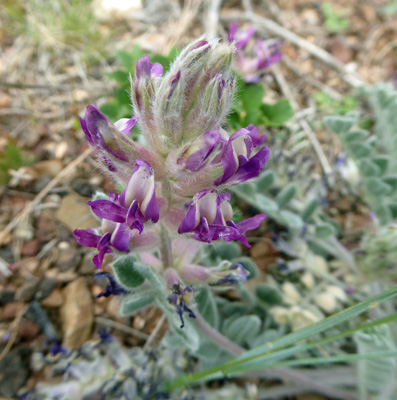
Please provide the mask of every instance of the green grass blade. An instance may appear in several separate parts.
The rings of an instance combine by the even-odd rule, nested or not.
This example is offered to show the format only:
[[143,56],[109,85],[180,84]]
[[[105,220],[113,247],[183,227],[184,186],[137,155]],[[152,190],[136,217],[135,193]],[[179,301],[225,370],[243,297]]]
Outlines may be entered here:
[[[288,357],[327,343],[334,341],[359,331],[375,327],[384,324],[392,322],[397,320],[397,313],[368,323],[362,324],[354,328],[343,331],[343,332],[301,345],[295,346],[285,349],[269,351],[264,356],[237,366],[223,369],[224,374],[229,375],[262,368],[266,364],[272,363],[273,366],[276,361],[288,358]],[[244,371],[240,370],[244,367]]]
[[[195,373],[181,376],[165,382],[165,388],[168,390],[194,383],[200,380],[218,377],[224,375],[226,371],[230,371],[234,367],[241,366],[240,370],[249,362],[262,358],[276,350],[284,348],[292,344],[323,332],[337,325],[361,314],[385,301],[397,296],[397,287],[389,290],[365,300],[336,314],[314,324],[295,332],[289,334],[273,342],[268,343],[246,352],[241,356],[237,357],[231,361],[220,366]],[[322,344],[325,338],[317,342],[317,345]],[[344,336],[337,334],[335,339]],[[237,374],[238,367],[233,369]],[[377,323],[375,321],[368,324]],[[391,316],[385,318],[392,318]]]
[[314,365],[334,363],[351,362],[368,359],[385,358],[393,357],[397,357],[397,351],[388,351],[384,352],[376,352],[364,354],[360,354],[346,355],[326,357],[316,358],[310,358],[286,361],[275,364],[268,364],[263,366],[262,368],[283,367],[293,367],[305,365]]

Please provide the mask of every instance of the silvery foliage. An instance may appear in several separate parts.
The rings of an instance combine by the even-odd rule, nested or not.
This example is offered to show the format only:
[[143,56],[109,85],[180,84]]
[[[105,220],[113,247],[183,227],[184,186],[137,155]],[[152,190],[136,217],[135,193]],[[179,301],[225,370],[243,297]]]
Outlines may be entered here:
[[368,103],[371,109],[371,117],[374,123],[374,130],[363,129],[360,125],[365,115],[359,112],[351,112],[344,116],[329,116],[324,119],[324,125],[330,131],[338,135],[349,156],[356,163],[359,178],[353,185],[355,190],[361,195],[375,214],[381,225],[386,225],[397,217],[397,163],[396,159],[397,149],[397,91],[390,85],[381,83],[375,86],[362,88],[361,95]]

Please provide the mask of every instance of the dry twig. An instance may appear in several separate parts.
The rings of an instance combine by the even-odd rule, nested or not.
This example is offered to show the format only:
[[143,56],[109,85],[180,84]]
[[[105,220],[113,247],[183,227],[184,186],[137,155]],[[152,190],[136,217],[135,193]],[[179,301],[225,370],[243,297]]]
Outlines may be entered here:
[[220,9],[222,4],[222,0],[207,0],[208,6],[208,12],[206,16],[205,27],[206,37],[211,40],[216,38],[215,37],[218,35],[219,16]]
[[289,41],[299,47],[305,50],[315,57],[340,73],[343,80],[353,87],[357,87],[365,84],[365,81],[357,74],[348,70],[344,64],[329,53],[323,49],[303,38],[297,35],[291,31],[275,22],[264,17],[259,16],[252,12],[248,11],[244,15],[238,14],[232,14],[228,17],[222,19],[226,21],[243,21],[248,20],[252,23],[267,30],[269,32]]
[[160,330],[166,320],[166,318],[165,314],[163,314],[160,319],[156,326],[148,338],[146,342],[143,347],[143,350],[147,350],[153,341],[156,337]]
[[25,218],[28,218],[31,212],[43,199],[57,184],[80,164],[84,159],[90,155],[92,150],[90,148],[86,150],[70,163],[39,192],[32,202],[26,205],[22,211],[18,215],[12,219],[8,225],[0,233],[0,245],[4,243],[4,241],[7,236],[18,224],[21,221]]
[[150,337],[146,334],[126,325],[120,323],[106,318],[100,317],[96,317],[95,320],[98,324],[102,325],[119,330],[120,331],[137,337],[141,339],[146,340]]
[[18,327],[21,320],[23,316],[26,312],[28,307],[26,305],[25,307],[21,309],[15,318],[11,325],[12,334],[11,335],[6,345],[0,355],[0,362],[3,360],[10,350],[17,336],[18,332]]

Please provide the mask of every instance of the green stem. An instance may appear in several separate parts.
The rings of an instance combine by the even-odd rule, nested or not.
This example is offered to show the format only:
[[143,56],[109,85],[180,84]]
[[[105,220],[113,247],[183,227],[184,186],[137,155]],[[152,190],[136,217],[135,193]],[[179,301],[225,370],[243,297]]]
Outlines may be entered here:
[[165,269],[173,266],[172,244],[169,236],[167,228],[162,224],[161,226],[160,235],[160,250],[163,267]]

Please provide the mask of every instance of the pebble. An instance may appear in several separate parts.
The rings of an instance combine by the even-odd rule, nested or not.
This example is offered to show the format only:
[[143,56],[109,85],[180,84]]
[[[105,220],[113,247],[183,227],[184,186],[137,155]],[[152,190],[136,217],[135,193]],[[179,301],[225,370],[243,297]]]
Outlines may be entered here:
[[14,320],[19,311],[24,307],[24,304],[20,302],[11,302],[9,303],[8,303],[3,306],[2,319],[4,321],[9,321]]
[[52,292],[49,296],[43,299],[40,303],[43,307],[50,308],[56,308],[60,307],[63,303],[63,298],[62,293],[60,289],[56,289],[52,291]]
[[35,238],[25,243],[24,243],[21,250],[21,255],[24,257],[31,257],[36,256],[39,252],[41,248],[41,243],[39,239]]
[[29,375],[29,363],[31,350],[27,347],[23,346],[24,347],[13,348],[0,362],[0,396],[8,398],[14,398],[17,394],[20,388],[24,387]]
[[0,305],[2,305],[8,303],[13,302],[15,297],[14,292],[8,291],[0,291]]
[[63,293],[64,297],[64,302],[61,310],[63,333],[63,345],[72,348],[78,348],[89,338],[93,322],[93,310],[92,297],[84,278],[80,277],[67,285],[64,289]]
[[39,327],[34,321],[30,320],[26,321],[24,321],[19,324],[18,329],[18,336],[22,339],[27,341],[31,341],[32,340],[38,336],[40,332],[40,328]]
[[88,274],[91,275],[97,270],[92,260],[93,256],[93,252],[89,252],[85,254],[79,268],[79,274],[86,275]]
[[56,281],[50,278],[46,278],[41,281],[35,296],[35,299],[38,301],[42,300],[50,296],[56,285]]
[[72,185],[72,189],[78,193],[80,195],[84,197],[92,197],[95,193],[97,189],[97,188],[88,181],[84,179],[77,179],[73,181]]
[[58,247],[59,251],[59,255],[57,260],[56,265],[61,272],[64,272],[70,270],[74,270],[77,266],[79,264],[80,258],[79,254],[77,253],[77,249],[69,243],[65,241],[59,243]]
[[16,293],[16,299],[19,301],[24,302],[28,302],[32,300],[38,289],[40,284],[40,279],[36,277],[32,276],[19,288],[18,289]]
[[34,274],[37,270],[40,264],[36,257],[25,257],[27,258],[23,258],[20,262],[20,268],[27,271],[31,274]]

